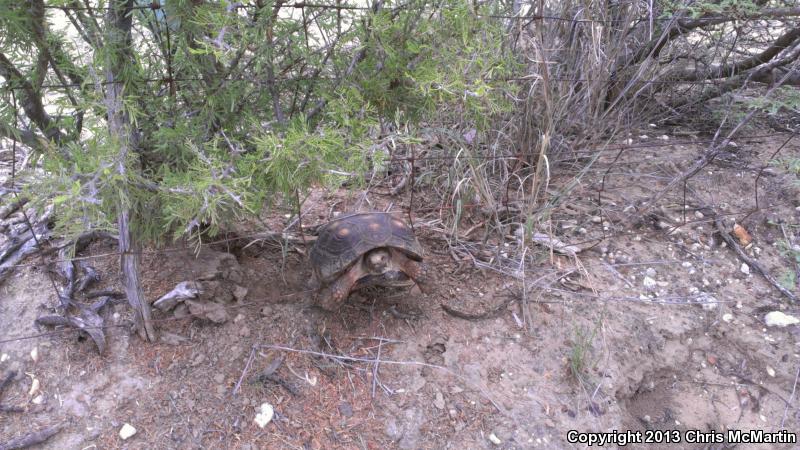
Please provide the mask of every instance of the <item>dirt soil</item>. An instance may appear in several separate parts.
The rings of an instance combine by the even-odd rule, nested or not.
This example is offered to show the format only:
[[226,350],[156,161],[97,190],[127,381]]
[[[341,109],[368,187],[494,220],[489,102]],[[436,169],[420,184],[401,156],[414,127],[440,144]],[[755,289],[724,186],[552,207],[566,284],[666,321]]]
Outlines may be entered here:
[[[764,315],[773,310],[800,317],[800,305],[792,304],[722,242],[705,205],[725,216],[729,230],[734,217],[755,239],[746,251],[778,278],[798,269],[781,251],[784,230],[800,243],[800,198],[796,176],[776,165],[760,170],[788,135],[743,141],[690,180],[687,186],[670,190],[640,222],[625,218],[695,161],[705,147],[704,138],[669,136],[651,128],[631,137],[634,143],[656,144],[622,152],[607,151],[567,205],[554,213],[550,231],[566,243],[587,247],[573,259],[537,249],[520,265],[523,248],[514,236],[478,248],[482,232],[467,233],[483,220],[477,213],[461,219],[461,240],[454,242],[436,212],[415,211],[413,220],[436,279],[429,294],[375,288],[354,294],[338,314],[312,307],[311,272],[302,243],[260,240],[245,248],[239,240],[204,247],[196,259],[192,249],[145,253],[142,261],[145,293],[152,302],[180,282],[195,279],[213,253],[231,251],[238,261],[248,296],[227,306],[228,320],[221,324],[156,311],[160,342],[146,344],[130,330],[130,310],[124,303],[104,308],[108,349],[100,356],[91,339],[69,330],[34,325],[35,318],[50,313],[57,302],[46,266],[31,257],[0,288],[0,376],[15,370],[16,376],[0,395],[0,405],[20,407],[23,412],[0,412],[0,443],[57,423],[64,427],[40,447],[50,449],[130,448],[323,449],[475,449],[584,448],[567,441],[567,431],[654,430],[800,430],[800,401],[795,391],[800,360],[800,327],[766,327]],[[303,226],[324,224],[332,212],[369,209],[359,196],[315,192],[303,207]],[[119,289],[114,246],[98,241],[81,254],[103,277],[96,289]],[[369,195],[374,208],[406,204],[407,197]],[[253,420],[264,402],[274,407],[273,419],[262,429]],[[684,443],[638,448],[726,448],[722,445]],[[463,319],[446,312],[441,305],[469,314],[498,311],[479,319]],[[291,220],[278,213],[265,221],[272,230],[281,230]],[[800,158],[800,141],[792,141],[779,156]],[[799,448],[798,445],[739,445],[735,448]],[[119,434],[126,423],[137,431],[124,441]],[[747,214],[756,207],[753,186],[758,186],[758,212]],[[421,192],[414,204],[423,205],[426,197]]]

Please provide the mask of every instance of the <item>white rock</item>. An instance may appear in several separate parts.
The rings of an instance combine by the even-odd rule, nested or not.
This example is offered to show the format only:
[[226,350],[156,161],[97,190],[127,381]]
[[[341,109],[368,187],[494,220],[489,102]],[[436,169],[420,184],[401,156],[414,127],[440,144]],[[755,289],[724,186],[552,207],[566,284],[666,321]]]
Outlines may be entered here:
[[655,269],[651,267],[650,267],[646,269],[646,275],[649,277],[654,278],[656,275],[657,274]]
[[135,435],[137,431],[133,426],[127,423],[124,423],[119,432],[119,435],[122,440],[126,440],[131,437]]
[[0,363],[8,361],[10,358],[8,354],[4,353],[1,355],[0,356]]
[[189,281],[184,281],[177,284],[174,289],[157,300],[152,305],[163,311],[168,311],[175,307],[179,302],[195,298],[202,293],[200,283]]
[[502,443],[502,441],[493,433],[491,433],[488,437],[489,440],[495,445],[501,445]]
[[643,283],[644,287],[648,289],[652,289],[656,287],[657,283],[654,279],[648,276],[644,276]]
[[750,271],[750,267],[745,263],[743,263],[740,268],[740,271],[744,274],[749,275]]
[[769,376],[771,377],[775,377],[776,375],[775,369],[770,366],[766,366],[766,370]]
[[783,327],[800,323],[800,319],[783,313],[779,311],[773,311],[765,315],[764,320],[767,326],[774,326]]
[[37,346],[34,346],[30,353],[30,355],[31,359],[35,362],[38,362],[39,357],[38,348]]
[[41,394],[39,394],[39,395],[32,399],[31,402],[36,405],[39,405],[43,403],[44,401],[44,396]]
[[445,403],[442,392],[436,392],[435,399],[433,403],[436,408],[442,410],[443,410],[445,406]]
[[40,383],[38,379],[34,377],[30,377],[32,378],[31,387],[30,387],[28,395],[32,397],[39,393],[40,387]]
[[665,135],[661,135],[659,138],[659,139],[664,140],[669,140],[669,136]]
[[262,403],[259,409],[259,413],[255,416],[254,420],[260,428],[264,428],[272,419],[274,415],[274,410],[272,405],[268,403]]
[[727,313],[722,316],[723,321],[727,322],[731,322],[733,319],[733,315],[729,313]]

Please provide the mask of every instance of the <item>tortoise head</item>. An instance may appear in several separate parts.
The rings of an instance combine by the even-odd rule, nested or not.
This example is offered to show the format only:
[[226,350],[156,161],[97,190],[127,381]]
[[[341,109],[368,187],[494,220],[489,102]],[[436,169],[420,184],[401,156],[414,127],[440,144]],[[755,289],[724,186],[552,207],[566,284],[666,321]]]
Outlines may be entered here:
[[377,248],[366,253],[364,259],[367,270],[373,274],[380,274],[386,271],[390,263],[391,256],[389,251],[384,248]]

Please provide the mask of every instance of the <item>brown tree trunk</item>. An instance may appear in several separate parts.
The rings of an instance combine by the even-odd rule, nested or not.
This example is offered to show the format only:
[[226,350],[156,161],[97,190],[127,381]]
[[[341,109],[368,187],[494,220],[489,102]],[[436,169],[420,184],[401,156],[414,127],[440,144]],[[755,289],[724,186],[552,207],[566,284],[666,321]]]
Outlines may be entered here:
[[107,85],[105,95],[109,133],[119,146],[117,168],[121,181],[119,196],[117,207],[121,275],[128,302],[134,311],[137,331],[142,339],[155,341],[156,335],[152,322],[150,306],[144,297],[140,281],[139,254],[140,246],[130,228],[132,217],[136,213],[131,208],[129,192],[126,181],[129,177],[129,152],[136,150],[138,143],[138,135],[131,125],[130,118],[123,106],[123,81],[119,77],[125,66],[132,61],[131,48],[131,33],[132,19],[130,14],[133,0],[116,0],[111,2],[107,19],[107,37],[105,42],[107,47],[105,72]]

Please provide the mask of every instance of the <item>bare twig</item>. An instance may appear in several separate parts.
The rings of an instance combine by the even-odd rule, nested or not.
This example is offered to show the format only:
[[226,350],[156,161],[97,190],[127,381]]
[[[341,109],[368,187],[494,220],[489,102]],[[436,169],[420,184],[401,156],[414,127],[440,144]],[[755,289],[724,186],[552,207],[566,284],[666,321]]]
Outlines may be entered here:
[[780,429],[784,429],[785,419],[786,421],[788,411],[790,406],[793,402],[795,397],[796,392],[798,383],[798,379],[800,379],[800,364],[798,367],[795,377],[793,385],[792,391],[788,400],[785,407],[780,425]]
[[248,359],[244,367],[239,379],[231,393],[232,396],[236,396],[246,375],[255,356],[256,352],[256,346],[254,345],[251,349]]

